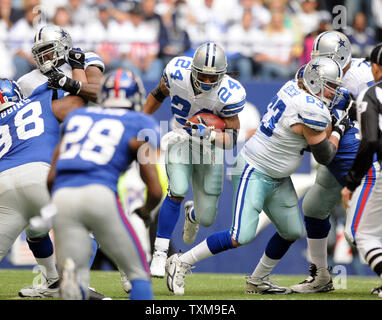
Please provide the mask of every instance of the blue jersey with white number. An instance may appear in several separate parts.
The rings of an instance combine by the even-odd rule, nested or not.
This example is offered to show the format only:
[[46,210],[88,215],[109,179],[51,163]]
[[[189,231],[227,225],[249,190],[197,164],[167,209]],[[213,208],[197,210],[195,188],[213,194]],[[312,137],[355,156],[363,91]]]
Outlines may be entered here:
[[52,90],[47,89],[47,83],[36,89],[32,95],[27,99],[23,100],[0,113],[0,172],[15,167],[28,163],[35,162],[40,162],[51,163],[53,152],[59,140],[59,124],[52,110],[51,102],[52,98]]
[[[338,150],[333,160],[327,167],[340,184],[344,186],[346,181],[345,178],[352,165],[357,153],[360,140],[358,127],[358,123],[354,121],[355,126],[346,132],[339,142]],[[360,92],[365,89],[374,84],[373,76],[371,70],[371,64],[363,59],[352,59],[351,66],[344,76],[343,79],[343,85],[356,99]],[[340,103],[339,105],[334,107],[333,111],[338,119],[344,114],[342,112],[344,105]]]
[[238,114],[244,107],[246,99],[246,91],[239,81],[225,75],[219,85],[206,92],[195,95],[192,84],[191,75],[191,70],[192,58],[184,56],[173,58],[164,69],[163,76],[165,83],[169,90],[171,99],[171,108],[175,121],[175,127],[182,128],[185,124],[187,120],[196,114],[201,113],[211,113],[223,118],[226,117],[231,117]]
[[96,106],[78,109],[70,113],[63,123],[63,135],[60,147],[60,154],[56,166],[56,176],[54,186],[54,191],[63,187],[72,187],[93,184],[102,184],[117,192],[117,184],[120,174],[125,171],[134,159],[130,151],[129,142],[134,138],[143,141],[147,141],[155,148],[159,147],[159,126],[156,120],[151,116],[120,108],[105,108]]

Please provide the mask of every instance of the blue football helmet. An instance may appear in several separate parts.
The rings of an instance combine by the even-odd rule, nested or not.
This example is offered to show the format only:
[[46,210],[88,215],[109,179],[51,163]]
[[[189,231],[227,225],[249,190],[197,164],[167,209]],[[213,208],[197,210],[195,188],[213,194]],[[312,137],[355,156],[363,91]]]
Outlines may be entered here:
[[103,79],[99,96],[99,103],[106,107],[114,107],[127,108],[139,112],[141,111],[145,102],[146,91],[139,76],[127,69],[117,69],[106,74]]
[[6,79],[2,78],[4,79],[0,79],[0,111],[4,110],[18,102],[23,99],[20,88],[19,87],[15,81]]

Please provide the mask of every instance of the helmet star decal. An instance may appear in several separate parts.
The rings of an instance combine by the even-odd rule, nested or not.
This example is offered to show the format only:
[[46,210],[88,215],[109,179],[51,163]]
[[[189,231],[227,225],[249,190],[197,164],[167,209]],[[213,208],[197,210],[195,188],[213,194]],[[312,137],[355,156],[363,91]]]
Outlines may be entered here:
[[345,47],[345,41],[341,39],[340,38],[339,43],[340,47]]
[[313,70],[319,71],[318,70],[319,65],[317,64],[313,64],[311,68]]

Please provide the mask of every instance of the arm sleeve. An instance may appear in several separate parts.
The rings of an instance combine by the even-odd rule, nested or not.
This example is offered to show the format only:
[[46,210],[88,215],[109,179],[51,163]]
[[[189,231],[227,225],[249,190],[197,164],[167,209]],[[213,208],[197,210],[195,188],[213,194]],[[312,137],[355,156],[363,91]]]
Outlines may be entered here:
[[358,109],[358,115],[361,128],[361,139],[355,160],[354,159],[353,165],[346,178],[346,185],[350,190],[354,190],[360,184],[362,179],[366,174],[373,162],[374,155],[378,148],[378,144],[379,126],[378,122],[379,116],[378,102],[371,96],[369,91],[364,97]]

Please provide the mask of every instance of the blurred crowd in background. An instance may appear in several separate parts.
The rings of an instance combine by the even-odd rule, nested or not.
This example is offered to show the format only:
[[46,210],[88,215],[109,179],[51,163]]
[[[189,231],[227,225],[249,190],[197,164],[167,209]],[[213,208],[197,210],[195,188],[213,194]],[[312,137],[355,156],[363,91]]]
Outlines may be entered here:
[[144,81],[156,81],[160,78],[163,68],[170,59],[179,55],[192,55],[195,48],[207,40],[215,41],[224,47],[229,61],[229,71],[237,73],[241,80],[260,80],[287,79],[294,75],[296,68],[310,60],[310,53],[315,36],[322,31],[333,29],[333,20],[338,12],[334,8],[338,5],[342,5],[346,8],[345,21],[341,21],[346,27],[339,30],[347,34],[353,46],[353,57],[366,57],[375,44],[382,41],[382,0],[170,0],[8,0],[0,0],[0,77],[16,79],[36,67],[31,52],[34,35],[40,26],[51,23],[64,27],[71,35],[74,46],[86,51],[96,52],[105,62],[106,71],[119,67],[127,67],[139,74]]

